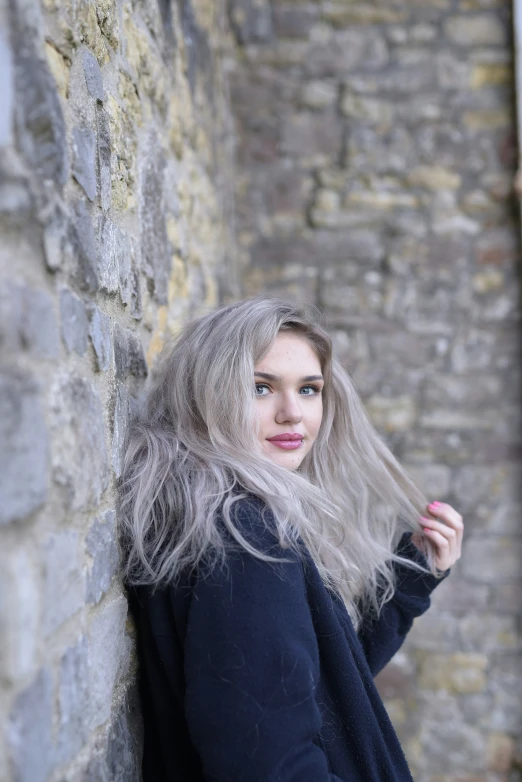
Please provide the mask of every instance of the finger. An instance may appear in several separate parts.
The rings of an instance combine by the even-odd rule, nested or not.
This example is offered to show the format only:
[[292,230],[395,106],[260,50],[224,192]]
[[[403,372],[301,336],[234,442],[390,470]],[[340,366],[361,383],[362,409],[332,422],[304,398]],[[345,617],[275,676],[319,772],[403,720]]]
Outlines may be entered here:
[[437,566],[442,569],[447,569],[451,560],[450,545],[448,539],[439,532],[435,530],[427,528],[425,531],[426,536],[434,545],[436,549],[438,562]]
[[462,532],[464,527],[462,516],[450,505],[446,503],[432,502],[428,507],[429,512],[436,517],[444,519],[448,524],[458,531]]
[[452,543],[456,543],[457,539],[457,531],[452,527],[442,522],[432,519],[425,517],[421,517],[421,522],[425,528],[427,527],[433,530],[438,532],[446,538]]

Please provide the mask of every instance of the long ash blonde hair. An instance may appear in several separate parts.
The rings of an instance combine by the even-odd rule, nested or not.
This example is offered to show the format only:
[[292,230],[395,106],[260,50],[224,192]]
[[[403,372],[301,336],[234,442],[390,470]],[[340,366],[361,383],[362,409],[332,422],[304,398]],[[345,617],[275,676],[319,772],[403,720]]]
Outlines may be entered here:
[[[403,532],[423,534],[418,520],[427,503],[372,425],[348,374],[332,356],[331,340],[319,321],[319,313],[313,308],[265,296],[228,305],[187,325],[173,344],[165,347],[128,433],[119,488],[119,519],[125,583],[161,586],[174,582],[186,568],[192,569],[211,561],[224,562],[230,535],[254,556],[271,559],[243,537],[234,520],[233,505],[245,496],[256,495],[272,511],[275,532],[282,546],[299,549],[299,540],[305,544],[326,586],[341,595],[356,629],[367,612],[377,615],[394,590],[393,562],[410,563],[394,553]],[[254,367],[269,350],[280,331],[306,336],[319,358],[324,376],[323,417],[318,437],[297,472],[280,467],[263,454],[257,434],[257,412],[254,391]],[[430,572],[436,573],[431,546],[425,537],[422,541]]]

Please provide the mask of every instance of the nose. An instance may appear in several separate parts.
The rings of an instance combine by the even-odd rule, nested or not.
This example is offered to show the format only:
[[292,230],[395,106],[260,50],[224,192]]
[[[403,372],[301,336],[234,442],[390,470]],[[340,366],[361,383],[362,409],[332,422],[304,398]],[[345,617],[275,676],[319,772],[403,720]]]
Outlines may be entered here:
[[289,423],[294,424],[299,423],[302,419],[302,410],[296,394],[290,392],[282,395],[280,405],[277,411],[275,420],[277,424]]

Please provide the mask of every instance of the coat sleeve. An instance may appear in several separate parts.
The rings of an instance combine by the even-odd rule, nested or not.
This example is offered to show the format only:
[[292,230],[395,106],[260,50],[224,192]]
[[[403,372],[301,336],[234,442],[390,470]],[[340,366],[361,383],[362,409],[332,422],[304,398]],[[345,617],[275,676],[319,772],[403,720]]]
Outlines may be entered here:
[[[200,758],[205,780],[215,782],[343,782],[330,773],[326,756],[316,741],[321,725],[321,715],[314,696],[319,674],[319,659],[317,642],[306,595],[303,569],[299,557],[268,542],[266,533],[252,542],[264,544],[268,553],[290,561],[273,564],[262,561],[242,550],[228,555],[226,566],[195,580],[185,637],[186,717],[191,737]],[[242,505],[253,530],[261,522],[259,504]]]
[[[363,621],[358,633],[366,658],[373,676],[377,675],[391,659],[401,646],[415,619],[427,611],[431,603],[430,596],[435,587],[451,573],[449,569],[439,578],[429,574],[424,574],[398,563],[395,567],[396,588],[392,598],[384,605],[378,618]],[[426,565],[426,561],[423,556],[411,541],[411,533],[405,533],[401,539],[397,552],[404,557]]]

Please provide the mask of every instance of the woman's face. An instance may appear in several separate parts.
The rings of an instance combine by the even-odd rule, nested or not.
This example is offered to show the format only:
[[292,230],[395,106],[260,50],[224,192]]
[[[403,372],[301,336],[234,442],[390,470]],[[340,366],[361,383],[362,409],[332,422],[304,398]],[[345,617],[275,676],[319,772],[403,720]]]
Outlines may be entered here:
[[320,362],[310,343],[305,337],[289,332],[282,332],[277,337],[271,349],[255,367],[255,389],[259,419],[259,438],[264,453],[276,464],[293,470],[297,469],[310,450],[319,432],[323,411],[322,398],[323,380]]

